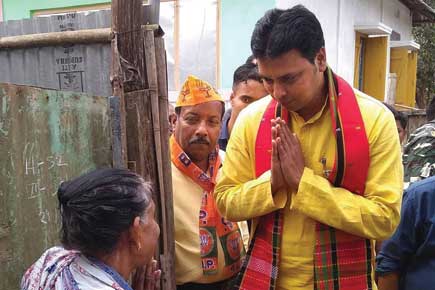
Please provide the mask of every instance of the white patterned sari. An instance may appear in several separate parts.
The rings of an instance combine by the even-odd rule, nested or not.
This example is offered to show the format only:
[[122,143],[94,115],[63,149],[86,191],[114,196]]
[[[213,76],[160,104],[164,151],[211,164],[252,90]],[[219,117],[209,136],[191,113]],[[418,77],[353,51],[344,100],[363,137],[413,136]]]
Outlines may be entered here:
[[54,247],[49,249],[27,270],[22,279],[21,286],[21,290],[82,290],[86,289],[101,290],[131,290],[131,288],[123,278],[113,269],[99,261],[85,257],[84,255],[77,251],[71,250],[67,250],[61,247]]

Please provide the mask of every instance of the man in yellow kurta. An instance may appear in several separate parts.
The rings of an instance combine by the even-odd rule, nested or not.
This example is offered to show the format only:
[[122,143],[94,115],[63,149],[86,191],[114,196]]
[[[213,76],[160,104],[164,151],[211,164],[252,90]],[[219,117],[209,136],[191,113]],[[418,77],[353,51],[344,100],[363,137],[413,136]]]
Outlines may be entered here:
[[227,148],[226,160],[215,193],[218,208],[225,217],[233,221],[252,219],[253,225],[251,245],[239,279],[238,289],[284,289],[301,290],[324,289],[376,289],[373,277],[373,255],[372,241],[387,239],[394,231],[399,219],[403,175],[399,140],[393,116],[380,102],[350,87],[344,80],[333,74],[327,65],[322,28],[315,15],[299,4],[288,10],[271,9],[257,22],[252,36],[251,47],[266,89],[272,95],[254,103],[244,110],[237,121]]
[[193,76],[189,76],[184,85],[177,101],[175,109],[177,116],[173,135],[170,140],[171,152],[175,231],[175,265],[177,289],[221,290],[225,287],[229,279],[239,271],[241,258],[244,254],[243,242],[237,224],[224,220],[217,210],[214,198],[212,194],[215,186],[216,178],[221,163],[218,151],[217,142],[220,130],[222,116],[224,111],[224,104],[222,99],[209,84]]

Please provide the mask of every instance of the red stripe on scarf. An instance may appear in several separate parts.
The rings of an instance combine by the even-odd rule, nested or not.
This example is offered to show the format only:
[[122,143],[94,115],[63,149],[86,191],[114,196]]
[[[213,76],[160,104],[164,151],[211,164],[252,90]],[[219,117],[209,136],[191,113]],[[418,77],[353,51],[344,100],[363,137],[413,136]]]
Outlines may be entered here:
[[[274,289],[277,281],[280,250],[280,240],[282,235],[283,223],[283,215],[280,210],[261,217],[256,229],[254,238],[251,242],[251,247],[248,252],[247,257],[239,278],[239,283],[235,288],[249,290],[254,289],[263,290]],[[261,137],[256,139],[255,155],[256,161],[256,178],[260,176],[271,168],[271,147],[272,149],[271,120],[278,115],[285,114],[284,118],[287,118],[287,111],[277,112],[280,107],[274,99],[269,104],[265,112],[258,131]],[[274,238],[279,240],[274,244]]]
[[[351,86],[345,82],[342,78],[335,76],[338,86],[339,93],[337,103],[338,108],[347,108],[339,110],[343,130],[346,160],[346,165],[343,180],[341,186],[358,195],[364,195],[365,185],[367,179],[369,164],[369,145],[365,130],[363,119],[353,90]],[[354,96],[352,97],[340,97],[342,96]],[[336,170],[335,165],[333,170]]]
[[[343,143],[339,145],[340,139],[336,137],[338,149],[342,145],[344,156],[344,163],[341,181],[337,180],[338,164],[337,153],[332,171],[328,178],[331,183],[344,188],[358,195],[364,195],[369,165],[369,146],[361,113],[352,87],[339,77],[335,76],[339,94],[335,90],[335,85],[333,81],[332,72],[329,71],[329,100],[333,134],[337,137],[336,128],[340,127],[342,133]],[[367,253],[368,249],[366,239],[323,225],[317,224],[316,228],[315,267],[315,289],[331,289],[361,290],[372,287],[369,277]],[[335,248],[335,252],[324,252],[325,247]],[[325,273],[331,278],[337,277],[338,281],[323,278]],[[332,260],[335,255],[336,266]],[[326,257],[327,263],[323,262]]]
[[[369,145],[362,117],[360,110],[355,110],[350,114],[341,114],[341,118],[343,125],[343,130],[345,138],[346,166],[342,186],[352,192],[363,196],[365,191],[365,186],[367,178],[370,159],[369,154]],[[367,284],[371,281],[367,281],[367,240],[359,238],[347,245],[348,247],[353,248],[353,252],[343,250],[338,252],[338,259],[344,264],[350,265],[341,271],[345,270],[349,273],[344,273],[341,277],[349,277],[353,276],[353,279],[340,279],[340,286],[344,289],[362,289],[373,286]],[[342,98],[338,97],[338,107],[345,108],[359,108],[357,102],[356,98]],[[338,90],[341,94],[346,95],[354,94],[353,89],[342,79],[337,76]],[[342,246],[340,243],[340,249],[345,249],[346,245],[344,242]],[[347,233],[341,232],[347,235]]]

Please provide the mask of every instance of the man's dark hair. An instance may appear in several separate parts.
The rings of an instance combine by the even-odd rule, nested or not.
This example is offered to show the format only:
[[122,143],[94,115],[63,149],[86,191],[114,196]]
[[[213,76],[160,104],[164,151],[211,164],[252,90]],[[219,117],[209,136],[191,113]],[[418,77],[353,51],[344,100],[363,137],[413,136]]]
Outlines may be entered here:
[[395,115],[395,120],[398,120],[400,123],[403,129],[406,129],[408,123],[408,119],[407,115],[406,115],[402,112],[398,112],[398,116],[396,117]]
[[233,89],[239,84],[243,82],[245,83],[249,80],[253,80],[261,83],[262,81],[260,75],[259,77],[258,69],[257,65],[256,65],[252,63],[245,63],[237,68],[234,73],[233,78]]
[[426,112],[426,117],[427,121],[431,121],[435,119],[435,95],[431,100],[427,107]]
[[406,129],[408,121],[408,120],[407,116],[403,113],[396,110],[392,105],[386,103],[382,103],[393,113],[395,120],[399,121],[399,122],[403,129]]
[[325,46],[323,32],[320,23],[313,13],[301,5],[297,5],[287,10],[274,9],[267,11],[263,17],[256,23],[251,40],[251,49],[255,58],[275,58],[294,49],[298,50],[304,58],[313,63],[316,55],[321,48]]
[[122,233],[128,230],[137,216],[142,218],[152,199],[152,189],[150,184],[145,182],[139,175],[124,169],[99,169],[62,183],[57,192],[60,209],[62,227],[61,232],[61,241],[65,248],[78,250],[87,255],[94,255],[98,253],[111,253],[115,248]]
[[245,63],[249,63],[256,64],[256,58],[252,55],[251,55],[246,59]]

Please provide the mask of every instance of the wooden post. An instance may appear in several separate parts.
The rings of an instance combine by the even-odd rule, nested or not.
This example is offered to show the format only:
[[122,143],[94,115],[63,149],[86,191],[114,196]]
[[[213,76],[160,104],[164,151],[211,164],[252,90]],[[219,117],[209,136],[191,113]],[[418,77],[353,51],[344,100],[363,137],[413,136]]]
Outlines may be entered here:
[[148,122],[151,117],[151,113],[146,103],[147,98],[146,83],[146,76],[144,59],[143,36],[141,26],[143,20],[142,0],[116,0],[112,2],[112,29],[114,36],[114,40],[112,44],[112,60],[114,76],[113,81],[114,94],[122,96],[125,110],[125,119],[126,151],[126,163],[128,168],[142,175],[147,180],[151,180],[155,185],[157,180],[155,155],[154,150],[154,142],[153,138],[145,138],[148,136],[147,132],[152,130],[152,123]]
[[[141,149],[141,144],[138,140],[140,132],[137,126],[130,126],[131,123],[136,124],[135,117],[138,115],[133,112],[137,109],[132,105],[128,106],[137,98],[144,99],[145,80],[144,71],[143,48],[143,37],[141,31],[141,25],[143,21],[142,12],[142,0],[112,0],[112,31],[113,35],[112,46],[112,55],[111,78],[113,91],[113,95],[121,98],[121,115],[123,115],[121,126],[122,152],[124,162],[124,166],[129,168],[146,177],[143,166],[138,168],[139,156],[143,156]],[[138,92],[128,95],[129,92],[139,91],[142,90],[142,97]],[[133,109],[128,112],[126,107]]]
[[[175,280],[175,253],[174,220],[173,197],[172,187],[171,164],[169,141],[169,135],[161,134],[162,142],[162,168],[164,179],[165,209],[164,213],[167,221],[165,242],[164,246],[165,256],[165,269],[167,278],[164,282],[165,289],[176,289]],[[161,37],[155,39],[157,57],[158,77],[158,87],[160,116],[168,116],[168,95],[167,74],[166,67],[167,69],[166,52],[164,46],[164,39]],[[162,132],[169,132],[169,125],[168,118],[164,119],[160,119],[161,125]]]
[[141,25],[143,21],[143,12],[142,5],[143,1],[139,0],[114,0],[112,3],[112,30],[117,40],[117,49],[119,54],[124,80],[123,78],[124,91],[127,92],[144,89],[145,87],[144,65],[143,36],[141,32]]
[[151,104],[152,118],[157,164],[157,170],[159,181],[160,203],[159,214],[161,222],[162,235],[160,260],[163,273],[162,280],[162,289],[176,289],[174,275],[175,272],[174,267],[175,247],[173,231],[173,204],[172,193],[171,164],[169,150],[169,134],[168,111],[167,77],[166,70],[166,56],[164,48],[164,43],[162,37],[155,37],[155,30],[144,28],[144,35],[145,59],[149,89],[148,91]]
[[114,36],[112,43],[112,83],[114,95],[120,97],[124,106],[124,130],[126,138],[126,163],[130,169],[138,173],[153,183],[155,191],[153,198],[156,205],[156,213],[161,230],[160,242],[156,249],[162,272],[161,289],[175,290],[174,251],[171,167],[169,155],[168,134],[168,127],[166,69],[166,60],[162,61],[165,55],[162,38],[156,43],[155,38],[161,31],[158,26],[147,25],[142,29],[141,24],[146,20],[142,18],[142,0],[112,0],[112,29]]
[[119,33],[121,28],[118,19],[118,7],[122,6],[118,0],[112,0],[112,32],[114,33],[113,38],[111,44],[112,55],[111,68],[111,72],[110,79],[112,87],[112,95],[120,99],[120,113],[121,117],[120,120],[121,126],[120,130],[121,144],[121,153],[123,164],[114,164],[114,166],[119,167],[127,167],[127,150],[126,131],[125,108],[125,98],[124,94],[123,85],[124,80],[121,66],[119,46],[118,47]]

